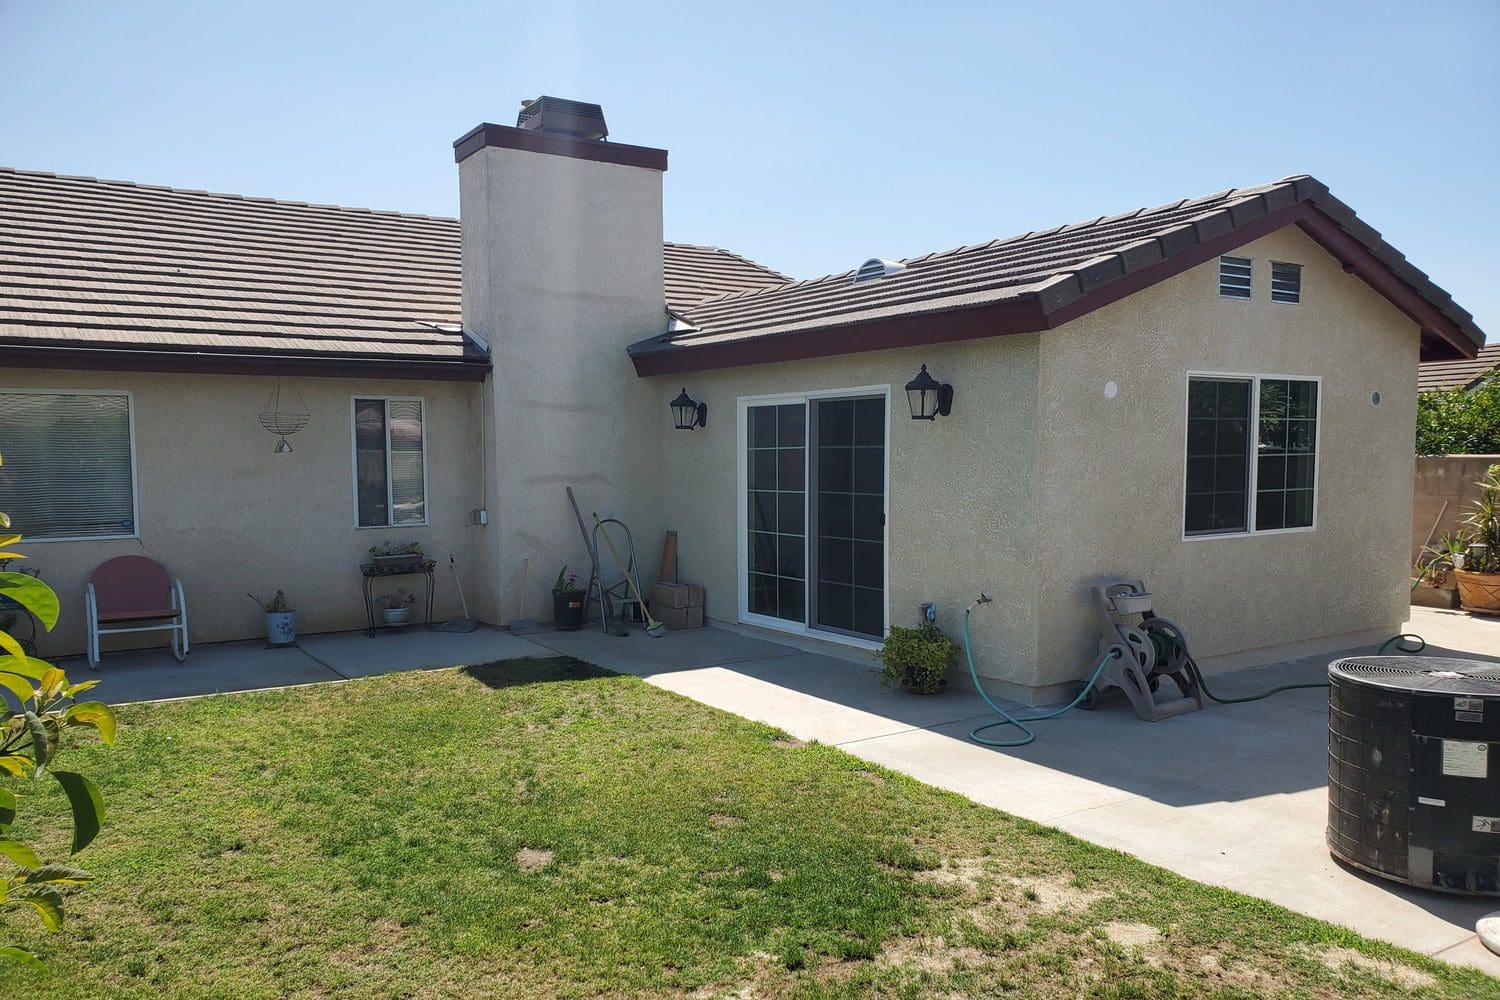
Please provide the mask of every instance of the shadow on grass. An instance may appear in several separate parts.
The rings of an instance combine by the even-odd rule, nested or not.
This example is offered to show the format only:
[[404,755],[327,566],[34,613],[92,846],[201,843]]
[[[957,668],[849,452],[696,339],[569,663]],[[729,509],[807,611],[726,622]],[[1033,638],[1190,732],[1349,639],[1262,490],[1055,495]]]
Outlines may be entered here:
[[621,676],[616,673],[571,657],[561,656],[549,658],[523,658],[504,660],[460,668],[462,673],[493,689],[501,689],[539,683],[599,679]]

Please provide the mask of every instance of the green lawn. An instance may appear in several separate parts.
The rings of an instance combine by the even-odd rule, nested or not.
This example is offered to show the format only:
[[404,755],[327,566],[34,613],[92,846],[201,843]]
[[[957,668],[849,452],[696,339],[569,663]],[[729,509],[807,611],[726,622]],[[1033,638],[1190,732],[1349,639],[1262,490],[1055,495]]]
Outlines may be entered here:
[[[1265,903],[1201,885],[871,766],[829,747],[798,745],[772,730],[575,661],[559,659],[390,676],[340,684],[123,709],[119,743],[73,750],[69,765],[96,778],[111,811],[103,833],[80,858],[100,880],[69,899],[69,924],[55,936],[17,912],[4,931],[44,954],[51,973],[7,972],[9,996],[97,997],[868,996],[1500,996],[1500,982],[1379,944]],[[17,832],[62,850],[66,835],[62,797],[43,782],[22,809],[31,827]]]

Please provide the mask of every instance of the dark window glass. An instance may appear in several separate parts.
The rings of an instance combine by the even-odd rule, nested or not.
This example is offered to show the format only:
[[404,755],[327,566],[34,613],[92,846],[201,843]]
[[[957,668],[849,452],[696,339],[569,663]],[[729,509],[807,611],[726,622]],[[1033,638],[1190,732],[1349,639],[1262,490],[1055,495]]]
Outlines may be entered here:
[[390,519],[386,448],[386,408],[384,399],[356,399],[355,404],[355,452],[358,525],[362,527],[388,526]]
[[1311,526],[1313,518],[1313,500],[1316,447],[1317,383],[1309,380],[1264,379],[1260,382],[1258,432],[1258,480],[1256,486],[1256,530],[1274,530]]
[[883,399],[823,400],[816,403],[817,484],[816,531],[818,537],[816,575],[818,581],[815,623],[819,626],[878,637],[884,632],[884,544],[886,403]]
[[1194,378],[1189,381],[1187,444],[1187,490],[1184,511],[1185,530],[1188,535],[1242,531],[1247,528],[1250,401],[1250,384],[1248,380]]
[[805,621],[806,535],[806,415],[803,403],[750,407],[747,413],[748,430],[746,463],[748,522],[747,529],[749,612],[799,622]]

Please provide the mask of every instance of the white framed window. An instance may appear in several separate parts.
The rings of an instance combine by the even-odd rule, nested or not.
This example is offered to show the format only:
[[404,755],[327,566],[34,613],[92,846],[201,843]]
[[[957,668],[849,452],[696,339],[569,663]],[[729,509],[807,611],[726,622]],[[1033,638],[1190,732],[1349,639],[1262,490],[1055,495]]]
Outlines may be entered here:
[[1321,401],[1321,379],[1316,377],[1206,373],[1189,373],[1187,381],[1186,460],[1184,487],[1183,534],[1186,539],[1315,530],[1318,486],[1318,436]]
[[419,526],[427,525],[427,479],[425,459],[425,402],[419,397],[362,397],[352,400],[353,472],[356,528]]
[[1251,258],[1227,255],[1219,257],[1219,292],[1222,297],[1244,300],[1249,300],[1252,296],[1252,275],[1253,267]]
[[1271,301],[1277,303],[1300,304],[1300,296],[1302,265],[1294,263],[1272,261],[1271,266]]
[[23,534],[27,543],[136,537],[137,520],[132,397],[128,392],[81,390],[0,390],[0,510],[10,515],[13,531]]

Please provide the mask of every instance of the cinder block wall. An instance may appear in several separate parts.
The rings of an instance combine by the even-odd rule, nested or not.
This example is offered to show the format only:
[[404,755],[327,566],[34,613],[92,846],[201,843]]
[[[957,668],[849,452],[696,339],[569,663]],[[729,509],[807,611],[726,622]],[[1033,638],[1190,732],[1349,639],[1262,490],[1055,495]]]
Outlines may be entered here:
[[1460,530],[1472,502],[1478,495],[1477,482],[1492,464],[1500,464],[1500,454],[1417,457],[1415,466],[1411,561],[1416,566],[1429,534],[1434,541],[1445,532]]

